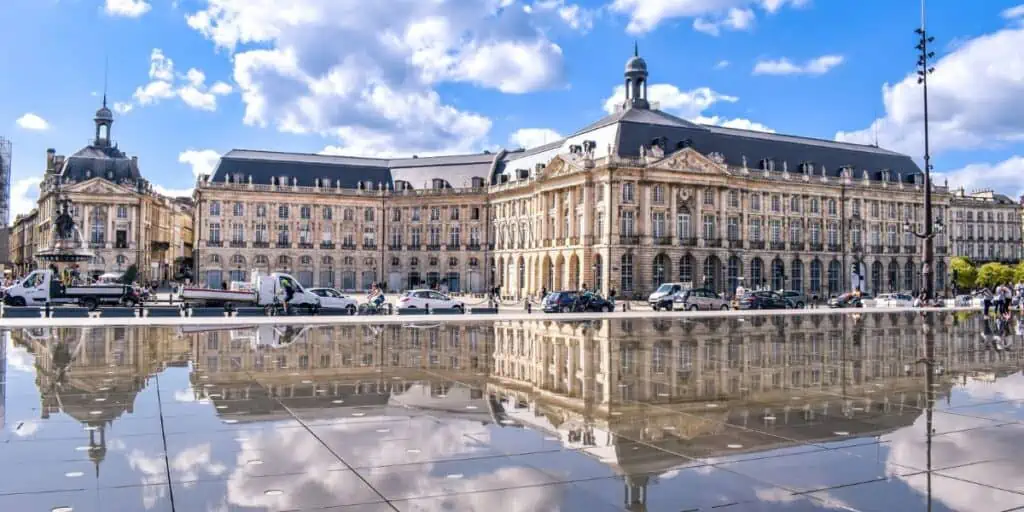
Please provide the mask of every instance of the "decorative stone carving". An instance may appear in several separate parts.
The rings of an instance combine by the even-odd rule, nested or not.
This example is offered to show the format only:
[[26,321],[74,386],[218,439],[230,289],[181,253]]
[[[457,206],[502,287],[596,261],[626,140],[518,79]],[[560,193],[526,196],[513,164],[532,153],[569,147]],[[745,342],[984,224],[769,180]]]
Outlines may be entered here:
[[679,151],[669,158],[663,165],[669,169],[678,170],[685,170],[706,173],[711,173],[720,170],[713,162],[698,153],[692,149],[684,149]]

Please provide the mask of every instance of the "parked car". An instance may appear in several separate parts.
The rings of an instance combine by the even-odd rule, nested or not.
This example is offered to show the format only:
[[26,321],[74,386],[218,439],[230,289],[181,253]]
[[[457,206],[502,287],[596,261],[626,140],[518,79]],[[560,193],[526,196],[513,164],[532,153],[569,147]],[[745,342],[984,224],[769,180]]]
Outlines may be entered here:
[[738,308],[742,310],[757,309],[785,309],[789,308],[789,302],[778,293],[771,291],[756,291],[747,293],[738,300]]
[[614,304],[599,295],[590,293],[582,294],[577,291],[556,291],[548,294],[544,299],[542,305],[543,311],[548,313],[559,312],[565,313],[572,312],[594,311],[609,312],[614,310]]
[[867,293],[861,293],[859,297],[855,294],[851,292],[842,294],[829,300],[828,305],[831,308],[850,308],[873,307],[875,306],[875,301],[874,297]]
[[350,314],[354,314],[358,307],[358,301],[351,296],[347,296],[336,290],[331,288],[314,288],[307,290],[320,297],[320,306],[326,308],[346,309]]
[[675,296],[674,303],[669,307],[672,309],[677,309],[693,311],[698,310],[730,310],[729,302],[720,296],[712,290],[701,288],[682,291]]
[[914,303],[914,298],[910,294],[900,293],[885,293],[879,295],[875,300],[875,307],[912,307]]
[[791,308],[802,309],[808,304],[808,297],[803,292],[794,290],[784,290],[779,292],[780,295],[789,302]]
[[465,311],[465,304],[439,292],[427,289],[418,289],[405,292],[400,298],[398,304],[398,309],[454,309]]
[[685,290],[683,283],[663,283],[652,293],[649,296],[647,300],[652,309],[656,311],[660,309],[670,309],[678,294]]

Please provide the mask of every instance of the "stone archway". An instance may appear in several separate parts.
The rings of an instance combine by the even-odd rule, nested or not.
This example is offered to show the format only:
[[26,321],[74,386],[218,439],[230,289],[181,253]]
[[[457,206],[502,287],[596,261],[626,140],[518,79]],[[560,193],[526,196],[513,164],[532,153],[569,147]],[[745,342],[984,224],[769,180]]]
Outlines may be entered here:
[[571,289],[578,290],[581,285],[581,262],[578,254],[574,252],[569,256],[567,271],[568,272],[567,279],[567,287]]
[[552,290],[562,290],[566,289],[565,276],[566,276],[565,263],[565,259],[563,255],[559,253],[556,258],[554,263],[553,282]]

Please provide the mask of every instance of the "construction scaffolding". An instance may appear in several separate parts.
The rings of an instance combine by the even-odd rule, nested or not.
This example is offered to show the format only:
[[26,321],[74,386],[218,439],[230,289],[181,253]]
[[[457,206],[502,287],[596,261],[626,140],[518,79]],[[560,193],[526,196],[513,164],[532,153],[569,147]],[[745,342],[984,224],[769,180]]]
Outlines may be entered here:
[[10,141],[0,135],[0,228],[9,226],[10,220],[10,191],[11,169],[12,145]]

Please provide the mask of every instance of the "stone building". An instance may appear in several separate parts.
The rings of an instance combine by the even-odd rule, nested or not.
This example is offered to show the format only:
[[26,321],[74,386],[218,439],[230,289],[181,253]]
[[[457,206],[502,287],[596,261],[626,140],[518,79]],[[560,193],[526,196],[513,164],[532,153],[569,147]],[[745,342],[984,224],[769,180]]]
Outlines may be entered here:
[[1015,263],[1024,258],[1022,251],[1022,219],[1024,208],[1007,196],[990,190],[981,190],[968,193],[962,188],[953,192],[951,203],[954,231],[950,234],[955,255],[967,257],[977,264],[988,262],[1000,262]]
[[17,215],[10,229],[9,244],[10,259],[14,276],[20,276],[35,268],[34,252],[36,244],[36,220],[38,216],[38,209],[32,209],[29,213]]
[[12,258],[21,273],[36,267],[33,254],[48,245],[59,194],[69,197],[73,204],[72,214],[82,239],[95,254],[94,259],[80,265],[81,274],[93,277],[110,272],[122,272],[132,265],[137,265],[141,280],[175,280],[175,262],[191,256],[192,245],[191,232],[192,213],[190,201],[166,197],[154,191],[152,186],[140,173],[137,157],[128,157],[111,139],[113,116],[104,99],[103,107],[97,111],[94,119],[95,133],[92,143],[66,158],[52,149],[47,150],[46,165],[36,209],[33,214],[15,219],[15,232],[25,233],[17,244],[12,244]]
[[[201,278],[215,285],[232,277],[245,277],[247,268],[292,270],[304,284],[358,288],[383,279],[393,289],[444,283],[450,290],[478,291],[499,285],[505,297],[536,296],[541,290],[575,289],[584,285],[623,296],[643,296],[663,282],[684,282],[731,294],[738,286],[794,289],[823,298],[859,287],[870,293],[922,290],[923,242],[913,232],[924,232],[923,175],[911,157],[873,146],[696,124],[661,111],[647,99],[648,67],[636,54],[626,63],[624,101],[613,113],[560,140],[531,149],[479,154],[390,160],[236,150],[226,154],[213,176],[198,183],[196,219]],[[936,291],[944,294],[952,249],[950,208],[955,198],[946,187],[933,185],[933,219],[944,226],[934,238]],[[1001,251],[1005,258],[1020,257],[1020,222],[1007,222]]]

